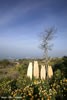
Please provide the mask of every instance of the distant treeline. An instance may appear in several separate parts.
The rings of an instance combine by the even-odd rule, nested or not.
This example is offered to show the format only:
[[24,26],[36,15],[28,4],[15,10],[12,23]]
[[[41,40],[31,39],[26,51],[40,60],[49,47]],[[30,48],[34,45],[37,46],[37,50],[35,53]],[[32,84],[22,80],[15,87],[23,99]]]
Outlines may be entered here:
[[[33,62],[36,60],[38,61],[39,65],[44,64],[45,64],[45,59],[20,59],[17,61],[10,61],[6,59],[2,60],[0,62],[0,68],[3,68],[15,66],[17,63],[17,62],[21,65],[23,65],[24,70],[26,65],[27,68],[30,61]],[[61,71],[64,75],[66,78],[67,76],[66,72],[67,74],[67,56],[63,56],[65,57],[57,58],[51,58],[49,62],[49,63],[53,68],[54,71],[58,70],[57,69],[61,70]]]
[[6,59],[3,60],[1,60],[0,63],[0,68],[5,67],[16,65],[14,63]]

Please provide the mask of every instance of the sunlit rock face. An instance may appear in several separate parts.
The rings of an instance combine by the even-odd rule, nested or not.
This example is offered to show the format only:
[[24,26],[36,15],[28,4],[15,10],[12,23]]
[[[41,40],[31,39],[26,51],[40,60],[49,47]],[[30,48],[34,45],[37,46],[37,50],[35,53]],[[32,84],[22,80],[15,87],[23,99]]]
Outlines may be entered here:
[[48,77],[51,78],[52,78],[53,74],[53,71],[51,66],[48,66]]
[[41,68],[41,79],[44,79],[45,81],[46,76],[46,72],[45,65],[42,65]]
[[32,79],[32,62],[30,62],[28,68],[27,72],[27,76],[31,78],[29,79]]
[[39,71],[38,62],[36,61],[34,61],[34,76],[35,78],[39,78]]

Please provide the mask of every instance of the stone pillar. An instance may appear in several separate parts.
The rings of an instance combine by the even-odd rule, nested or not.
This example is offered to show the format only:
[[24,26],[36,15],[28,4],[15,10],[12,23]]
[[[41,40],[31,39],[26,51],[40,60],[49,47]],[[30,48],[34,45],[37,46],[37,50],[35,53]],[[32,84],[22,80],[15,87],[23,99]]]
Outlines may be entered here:
[[44,79],[45,81],[46,76],[46,72],[45,65],[42,65],[41,68],[41,79]]
[[34,76],[36,79],[39,78],[39,71],[38,62],[36,61],[34,61]]
[[27,72],[27,76],[31,78],[29,79],[32,79],[32,62],[30,62],[28,68]]
[[52,67],[48,65],[48,77],[51,78],[52,78],[53,74],[53,72]]

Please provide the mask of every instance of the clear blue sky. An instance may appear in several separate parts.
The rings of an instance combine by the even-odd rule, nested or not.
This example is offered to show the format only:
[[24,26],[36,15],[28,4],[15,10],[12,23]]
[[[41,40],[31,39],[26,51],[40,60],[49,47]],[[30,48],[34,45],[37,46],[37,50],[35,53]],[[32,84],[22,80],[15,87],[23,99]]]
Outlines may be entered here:
[[12,57],[18,58],[33,57],[43,57],[43,52],[39,47],[40,42],[39,37],[40,32],[53,26],[55,26],[57,29],[56,36],[57,36],[52,42],[54,43],[53,50],[49,52],[49,56],[54,57],[60,57],[65,55],[67,56],[67,22],[67,0],[0,0],[0,59],[2,59]]

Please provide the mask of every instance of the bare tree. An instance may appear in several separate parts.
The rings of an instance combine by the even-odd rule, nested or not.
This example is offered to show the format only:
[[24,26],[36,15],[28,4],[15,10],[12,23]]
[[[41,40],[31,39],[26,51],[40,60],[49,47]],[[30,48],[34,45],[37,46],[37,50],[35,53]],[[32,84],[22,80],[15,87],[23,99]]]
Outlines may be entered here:
[[[53,44],[50,43],[50,41],[54,38],[56,30],[56,29],[52,27],[53,28],[48,29],[41,33],[40,37],[41,39],[41,46],[40,44],[41,49],[45,50],[44,51],[45,57],[46,71],[47,71],[48,67],[48,63],[49,59],[48,58],[48,51],[53,49],[52,48]],[[47,78],[48,76],[48,71],[47,73]]]

